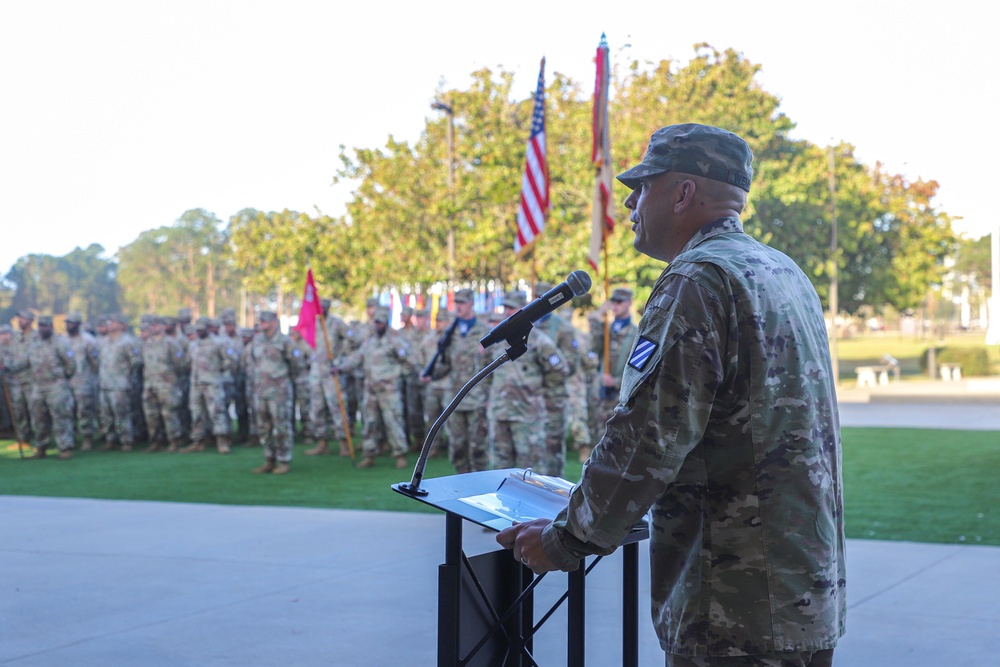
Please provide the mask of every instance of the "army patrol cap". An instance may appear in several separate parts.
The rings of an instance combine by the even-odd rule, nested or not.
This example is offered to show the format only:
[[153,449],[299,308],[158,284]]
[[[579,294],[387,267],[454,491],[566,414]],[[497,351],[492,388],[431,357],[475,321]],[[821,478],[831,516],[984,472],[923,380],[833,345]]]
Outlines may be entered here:
[[182,329],[182,333],[186,336],[189,336],[196,333],[196,329],[194,325],[189,324],[185,324]]
[[8,324],[0,324],[0,334],[13,334],[13,328]]
[[40,326],[44,326],[51,327],[53,322],[52,316],[45,315],[38,317],[37,324]]
[[67,323],[83,323],[83,318],[81,314],[76,312],[67,314],[64,321]]
[[252,338],[256,332],[251,328],[241,328],[240,333],[241,337],[246,338]]
[[180,308],[177,313],[177,319],[183,321],[190,321],[191,317],[191,312],[189,308]]
[[199,331],[207,329],[210,320],[206,317],[199,317],[195,322],[194,327],[195,325],[195,330]]
[[379,305],[379,301],[377,297],[372,297],[367,299],[366,303],[366,307],[378,307]]
[[321,308],[324,310],[330,308],[332,301],[328,298],[321,298],[320,301]]
[[263,322],[268,321],[277,321],[277,316],[275,312],[271,311],[261,311],[258,316],[259,321]]
[[372,319],[375,321],[388,323],[390,320],[390,311],[388,307],[382,306],[377,306]]
[[29,310],[25,309],[21,310],[17,313],[17,316],[23,319],[30,321],[35,321],[35,314]]
[[224,309],[220,315],[221,323],[226,324],[231,324],[236,322],[235,310],[231,309]]
[[167,323],[165,317],[153,315],[148,322],[152,325],[164,325]]
[[666,126],[654,132],[642,163],[618,175],[617,179],[634,191],[641,178],[668,172],[678,172],[696,175],[731,184],[749,193],[753,174],[752,165],[753,156],[748,144],[736,134],[716,127],[691,123]]
[[466,288],[457,291],[454,297],[454,301],[457,303],[472,303],[474,299],[474,295],[473,290]]
[[411,307],[407,306],[401,309],[401,317],[406,318],[413,316],[415,310]]
[[220,320],[216,318],[208,318],[208,326],[211,327],[218,328],[222,325],[221,324]]
[[420,308],[414,311],[414,315],[417,317],[429,317],[430,313],[430,310],[426,308]]
[[127,318],[122,314],[112,314],[107,317],[107,321],[125,325],[129,324]]
[[625,288],[615,288],[612,293],[610,300],[613,301],[633,301],[633,293],[631,289]]
[[526,305],[527,301],[525,292],[521,291],[513,291],[505,294],[502,300],[502,305],[505,307],[516,308],[520,308]]

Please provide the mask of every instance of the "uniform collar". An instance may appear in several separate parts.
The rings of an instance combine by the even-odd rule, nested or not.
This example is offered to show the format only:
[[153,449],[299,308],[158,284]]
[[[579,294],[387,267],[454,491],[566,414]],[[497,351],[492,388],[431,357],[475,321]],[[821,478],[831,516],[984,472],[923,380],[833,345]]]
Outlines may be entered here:
[[685,245],[678,255],[679,256],[704,242],[709,239],[722,234],[739,233],[745,233],[741,222],[738,217],[724,217],[716,220],[700,228]]

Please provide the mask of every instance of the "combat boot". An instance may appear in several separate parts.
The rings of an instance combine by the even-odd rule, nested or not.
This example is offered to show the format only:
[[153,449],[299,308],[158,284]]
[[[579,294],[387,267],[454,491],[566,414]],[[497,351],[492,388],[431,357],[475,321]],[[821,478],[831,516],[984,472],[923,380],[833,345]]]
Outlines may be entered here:
[[46,449],[42,448],[37,448],[33,453],[25,458],[32,459],[42,459],[47,457]]
[[198,452],[203,452],[205,448],[203,441],[198,441],[192,443],[178,451],[182,454]]
[[217,450],[219,454],[230,454],[230,444],[228,436],[218,436],[216,439],[216,444]]
[[282,475],[290,473],[290,464],[285,462],[278,462],[275,466],[271,474],[278,475]]
[[73,458],[73,452],[70,450],[61,450],[58,455],[57,458],[61,460],[67,460]]
[[162,447],[161,443],[157,442],[156,443],[152,443],[144,449],[144,453],[154,453],[159,451]]
[[339,445],[339,457],[350,457],[350,452],[349,447],[345,441],[341,441]]
[[84,438],[80,447],[80,451],[91,451],[93,447],[91,438]]
[[327,442],[324,440],[320,440],[317,445],[313,448],[305,451],[304,454],[308,456],[323,455],[328,454],[329,450]]
[[579,462],[583,463],[588,460],[592,451],[592,448],[588,446],[581,446],[579,450]]
[[169,446],[163,451],[170,453],[177,453],[180,449],[180,441],[176,440],[171,442],[170,442]]
[[114,441],[106,440],[104,444],[97,450],[101,452],[106,452],[110,451],[114,448],[117,443]]
[[272,473],[275,469],[276,465],[274,460],[268,459],[264,464],[250,471],[254,474],[267,474]]
[[260,444],[258,436],[250,436],[250,438],[244,443],[243,448],[256,448],[260,447]]
[[375,454],[366,453],[362,461],[357,464],[357,468],[372,468],[376,466],[375,459]]
[[396,457],[396,463],[395,465],[396,469],[403,469],[408,467],[408,464],[406,456],[401,454]]
[[131,452],[133,448],[134,447],[130,444],[123,444],[121,447],[121,451],[124,452]]

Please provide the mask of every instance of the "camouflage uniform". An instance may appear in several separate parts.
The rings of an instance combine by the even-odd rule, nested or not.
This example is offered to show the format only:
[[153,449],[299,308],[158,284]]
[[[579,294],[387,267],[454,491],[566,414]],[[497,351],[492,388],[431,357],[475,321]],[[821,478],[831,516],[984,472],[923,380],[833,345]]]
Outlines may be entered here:
[[183,397],[179,384],[179,375],[187,370],[187,356],[184,348],[176,338],[160,333],[151,336],[143,345],[144,385],[142,394],[144,411],[151,445],[155,448],[164,443],[169,443],[171,450],[176,450],[184,437],[180,415],[180,408]]
[[[46,339],[36,336],[28,348],[28,362],[32,379],[32,386],[30,406],[32,423],[35,429],[35,442],[37,449],[43,452],[50,446],[53,434],[58,449],[62,452],[69,452],[74,447],[74,420],[73,399],[68,380],[77,369],[73,350],[65,338],[54,334]],[[39,324],[46,320],[40,317]],[[48,318],[49,326],[52,318]]]
[[[315,441],[315,431],[312,424],[311,414],[312,410],[311,406],[310,373],[311,366],[310,359],[315,351],[309,345],[296,331],[294,336],[290,336],[294,344],[300,353],[300,358],[305,360],[298,368],[293,377],[293,403],[297,406],[302,435],[307,445]],[[293,407],[292,417],[293,421],[293,434],[295,422],[295,411]],[[322,344],[322,340],[319,336],[318,344]],[[321,331],[317,331],[318,335],[321,336]]]
[[293,393],[292,378],[306,363],[301,352],[287,335],[277,331],[270,337],[263,332],[256,334],[250,345],[249,354],[252,368],[253,386],[252,402],[257,431],[267,461],[287,464],[292,460],[293,450],[292,410]]
[[[331,371],[332,361],[345,354],[347,343],[347,325],[338,317],[331,314],[326,317],[326,333],[329,350],[321,337],[317,340],[316,348],[312,352],[309,376],[311,396],[311,421],[315,438],[321,443],[331,440],[342,440],[346,438],[343,416],[341,410],[341,403],[344,399],[344,390],[341,386],[339,399],[336,386],[344,376],[336,377]],[[316,332],[322,336],[322,328]]]
[[[490,465],[496,469],[515,467],[542,470],[549,457],[546,451],[546,422],[545,391],[564,383],[569,373],[569,366],[553,340],[541,330],[535,329],[530,334],[527,352],[518,359],[500,366],[492,375],[487,412],[489,431]],[[497,345],[494,359],[504,353],[505,345]],[[505,299],[504,306],[510,303]]]
[[131,417],[130,376],[141,362],[141,352],[138,340],[125,331],[120,331],[104,337],[100,339],[99,362],[99,374],[100,426],[105,445],[103,449],[107,450],[120,443],[124,452],[130,450],[135,442],[133,426]]
[[249,421],[248,426],[248,445],[253,446],[259,445],[259,435],[254,414],[253,397],[255,389],[255,378],[254,365],[252,357],[252,342],[255,335],[254,329],[243,329],[240,335],[245,339],[241,354],[241,365],[243,372]]
[[582,462],[588,456],[593,445],[592,430],[589,417],[590,411],[591,389],[596,381],[595,377],[598,361],[597,355],[589,349],[589,337],[577,332],[578,349],[580,352],[578,369],[569,377],[568,384],[567,418],[566,426],[570,448],[579,450]]
[[[76,371],[70,379],[70,388],[74,398],[77,434],[83,439],[85,448],[96,435],[98,428],[98,390],[99,348],[97,340],[92,334],[81,329],[74,335],[68,335],[67,339],[73,351],[76,364]],[[76,319],[76,314],[71,314],[66,321],[82,321],[82,318]]]
[[[408,448],[403,422],[403,407],[400,387],[402,375],[409,369],[411,362],[409,348],[405,340],[394,330],[387,328],[381,336],[376,333],[362,344],[359,350],[337,364],[340,369],[350,371],[359,368],[364,372],[364,387],[362,412],[364,416],[363,445],[366,459],[371,460],[378,452],[380,432],[384,430],[393,454],[398,458],[405,457]],[[388,309],[379,308],[375,316],[388,322]]]
[[[488,378],[475,387],[459,404],[445,423],[450,461],[457,473],[475,472],[487,470],[489,466],[488,429],[486,406],[490,383]],[[446,374],[448,402],[480,371],[489,364],[490,358],[478,341],[490,331],[489,327],[477,317],[473,317],[463,320],[459,319],[449,347],[445,350],[444,359]],[[454,299],[472,299],[471,290],[460,290]]]
[[402,309],[403,322],[409,325],[400,329],[398,333],[406,342],[413,355],[409,369],[402,379],[402,392],[405,420],[405,428],[408,440],[411,446],[421,447],[425,438],[427,427],[424,420],[424,397],[425,387],[419,377],[423,367],[416,355],[419,348],[419,344],[426,331],[419,330],[412,324],[413,308],[406,307]]
[[[450,403],[454,395],[450,391],[451,379],[446,375],[424,384],[423,404],[424,424],[428,430],[432,427]],[[415,366],[419,369],[418,374],[423,370],[433,357],[437,349],[437,343],[445,328],[450,325],[451,321],[446,314],[439,313],[439,331],[432,330],[424,332],[414,348]],[[445,426],[437,435],[430,454],[437,457],[439,451],[448,451],[447,422]]]
[[[28,362],[28,349],[37,334],[31,329],[25,331],[16,328],[12,334],[12,338],[8,354],[8,359],[5,363],[6,369],[5,377],[11,397],[13,412],[12,418],[16,423],[16,430],[21,442],[29,442],[32,438],[32,430],[30,405],[31,387],[31,375]],[[35,318],[32,313],[31,322]]]
[[[811,282],[789,258],[746,235],[737,217],[722,217],[695,232],[654,285],[628,359],[618,405],[565,510],[540,534],[545,553],[558,568],[573,569],[585,553],[611,553],[634,524],[651,509],[650,549],[653,620],[665,652],[681,656],[785,656],[801,660],[797,653],[830,652],[845,629],[846,592],[839,418],[823,310]],[[702,166],[736,165],[707,176],[749,189],[749,148],[709,127],[709,139],[698,139],[700,126],[684,125],[658,131],[644,161],[656,163],[707,150]],[[746,170],[728,153],[711,152],[716,141],[745,146]],[[640,195],[632,194],[625,205],[642,206]],[[670,170],[701,169],[682,161]],[[619,179],[635,188],[631,170]],[[684,134],[688,142],[673,142],[674,134]]]
[[[577,373],[580,366],[580,351],[575,329],[570,322],[557,314],[551,313],[535,322],[535,328],[547,334],[557,346],[566,364],[567,376],[563,381],[544,387],[542,391],[546,410],[544,458],[541,464],[536,469],[539,473],[558,477],[562,476],[565,463],[567,416],[570,382]],[[536,294],[541,295],[553,287],[550,283],[540,283],[536,287]]]
[[[605,423],[616,407],[623,373],[637,328],[630,317],[615,319],[610,323],[609,352],[609,372],[616,380],[616,387],[604,387],[600,380],[605,371],[604,354],[604,320],[594,312],[588,318],[590,329],[590,350],[596,358],[597,364],[595,382],[590,388],[592,409],[590,419],[594,442],[598,442],[604,433]],[[631,300],[630,290],[627,297]]]
[[[191,443],[199,448],[214,435],[221,451],[227,449],[232,426],[225,404],[224,382],[236,360],[237,350],[232,339],[223,339],[206,333],[207,321],[200,317],[195,327],[199,334],[189,347],[190,363],[190,393],[189,404],[192,421],[190,436]],[[201,337],[203,330],[207,335]]]

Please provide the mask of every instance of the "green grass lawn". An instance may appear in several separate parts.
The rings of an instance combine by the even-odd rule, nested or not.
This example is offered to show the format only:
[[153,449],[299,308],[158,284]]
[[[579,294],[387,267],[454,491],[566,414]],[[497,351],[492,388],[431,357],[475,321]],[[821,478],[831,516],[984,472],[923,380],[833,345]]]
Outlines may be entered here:
[[[280,477],[248,473],[263,460],[259,449],[236,448],[230,456],[220,456],[213,451],[198,454],[82,453],[69,462],[52,459],[20,461],[16,447],[0,441],[0,494],[144,500],[254,505],[271,505],[423,512],[437,511],[391,491],[389,485],[410,479],[416,456],[411,454],[409,469],[395,470],[392,458],[380,457],[376,469],[355,470],[349,460],[333,456],[305,457],[303,444],[296,445],[292,474]],[[849,538],[1000,545],[1000,491],[995,472],[1000,469],[1000,432],[845,428],[843,432],[846,528]],[[453,473],[445,459],[431,459],[424,477],[431,478]],[[568,466],[564,477],[576,480],[582,467],[574,460]]]

